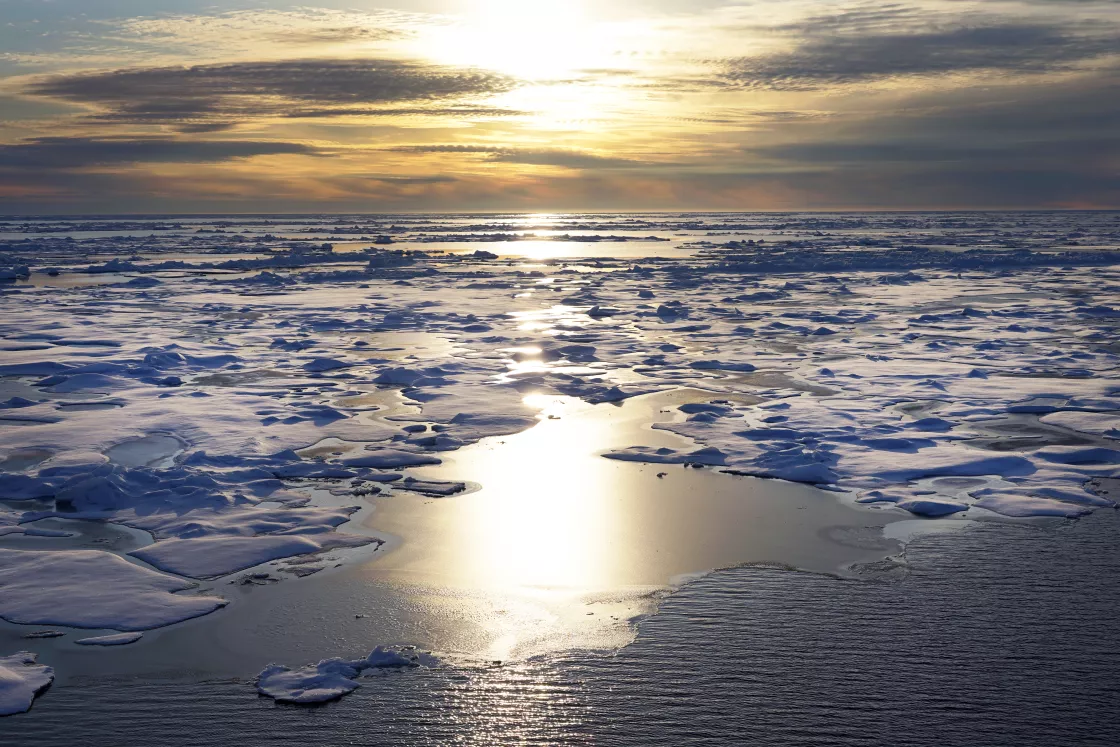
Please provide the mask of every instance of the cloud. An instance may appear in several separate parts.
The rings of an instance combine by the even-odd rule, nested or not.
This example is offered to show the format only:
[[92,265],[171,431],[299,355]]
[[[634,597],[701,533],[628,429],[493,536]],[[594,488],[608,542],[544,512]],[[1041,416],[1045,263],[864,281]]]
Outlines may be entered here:
[[226,122],[200,122],[198,123],[189,123],[180,125],[175,128],[178,132],[185,134],[201,134],[226,131],[236,128],[236,123]]
[[487,162],[559,167],[573,169],[592,169],[631,168],[651,165],[650,162],[597,154],[585,151],[568,149],[539,149],[502,146],[439,144],[437,145],[408,145],[392,147],[386,150],[406,153],[479,154],[486,155]]
[[279,42],[298,45],[317,45],[361,41],[382,41],[400,38],[407,35],[403,32],[395,29],[372,28],[348,26],[322,27],[273,32],[269,37]]
[[781,181],[819,194],[817,205],[901,207],[937,206],[978,208],[1120,204],[1120,129],[1120,75],[1107,71],[1047,85],[1010,84],[914,94],[903,99],[897,107],[802,124],[793,132],[773,131],[765,144],[750,144],[743,148],[745,172],[783,174]]
[[1067,70],[1120,50],[1120,35],[1077,33],[1069,29],[1029,23],[893,31],[863,18],[857,23],[834,17],[786,27],[786,32],[797,31],[792,49],[724,61],[720,79],[726,85],[773,90],[810,90],[897,77],[979,72],[984,71],[1011,74],[1043,73]]
[[324,156],[326,152],[302,143],[269,141],[235,140],[213,141],[191,141],[168,138],[54,137],[43,137],[0,146],[0,168],[24,170],[31,169],[69,169],[139,163],[194,163],[221,162],[264,155],[297,155]]
[[433,175],[429,176],[368,176],[364,178],[387,184],[404,185],[421,185],[448,184],[460,181],[455,177],[440,175]]
[[[6,52],[47,52],[58,75],[2,79],[7,100],[0,131],[0,197],[6,210],[50,205],[51,196],[82,210],[359,210],[381,205],[411,209],[600,209],[1012,207],[1119,204],[1120,82],[1119,5],[1091,0],[747,1],[674,0],[671,15],[648,9],[603,37],[613,56],[575,57],[569,79],[532,82],[469,67],[465,60],[495,61],[448,16],[337,12],[252,1],[253,10],[175,17],[128,0],[144,17],[125,22],[94,9],[80,25],[58,24],[36,37],[30,24],[9,32],[22,40]],[[514,71],[520,55],[539,55],[530,37],[497,61]],[[311,168],[295,155],[332,157],[330,169]],[[179,11],[201,8],[194,0],[174,0]],[[241,159],[281,156],[248,166]],[[30,133],[68,136],[26,139]]]
[[113,19],[107,22],[107,38],[144,47],[171,47],[182,53],[230,53],[270,42],[277,46],[318,46],[391,41],[412,37],[417,29],[430,20],[427,15],[387,11],[366,12],[323,8],[303,7],[289,10],[259,8],[213,13],[144,16],[123,20]]
[[1120,76],[1106,73],[1050,85],[1005,85],[912,95],[896,110],[877,111],[868,116],[805,125],[789,141],[750,148],[751,153],[812,164],[845,162],[860,163],[896,162],[921,165],[933,162],[1002,160],[1014,166],[1047,162],[1090,165],[1120,158],[1120,131],[1115,127],[1120,118]]
[[512,117],[527,116],[529,112],[507,108],[467,105],[458,106],[438,106],[391,108],[365,108],[333,107],[298,109],[284,112],[278,116],[291,119],[334,118],[345,117],[446,117],[463,119]]
[[236,119],[283,115],[297,107],[325,108],[352,107],[409,102],[455,102],[473,97],[487,96],[511,90],[517,83],[507,76],[489,72],[382,59],[347,60],[323,59],[313,60],[270,61],[176,67],[135,68],[101,72],[54,76],[35,80],[24,88],[26,94],[103,108],[102,121],[152,124],[179,123],[213,118]]
[[[445,21],[429,14],[382,10],[362,11],[307,7],[265,7],[297,4],[276,0],[266,3],[255,0],[238,0],[223,5],[256,7],[222,11],[216,4],[189,0],[114,0],[105,3],[82,0],[0,0],[0,17],[17,16],[8,22],[0,21],[0,62],[47,69],[104,68],[126,62],[132,67],[174,64],[198,64],[246,59],[285,59],[297,54],[343,57],[400,47],[414,39],[425,28]],[[8,7],[14,2],[24,2],[25,14]]]
[[529,149],[516,149],[493,153],[488,160],[495,162],[579,169],[630,168],[649,165],[644,161],[600,155],[579,151],[544,149],[539,150]]

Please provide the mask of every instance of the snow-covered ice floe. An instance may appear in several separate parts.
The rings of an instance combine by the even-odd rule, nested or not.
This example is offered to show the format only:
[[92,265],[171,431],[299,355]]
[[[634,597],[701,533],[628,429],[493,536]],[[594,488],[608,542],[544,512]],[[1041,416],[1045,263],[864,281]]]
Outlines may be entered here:
[[25,712],[30,710],[36,697],[48,688],[54,680],[54,673],[52,667],[39,665],[35,653],[21,652],[10,656],[0,658],[0,716],[6,716]]
[[0,617],[12,622],[35,625],[59,625],[78,628],[135,631],[154,629],[211,613],[226,604],[225,600],[213,596],[185,595],[174,593],[193,588],[194,583],[137,566],[109,552],[93,551],[29,551],[0,549]]
[[259,693],[282,703],[309,705],[337,700],[361,686],[358,678],[370,670],[430,669],[439,666],[439,660],[430,654],[411,647],[377,647],[365,659],[349,660],[337,658],[322,661],[317,664],[294,670],[284,666],[273,664],[268,666],[257,677],[257,688]]
[[[0,242],[0,615],[10,622],[123,631],[147,630],[215,612],[226,601],[194,586],[245,571],[320,582],[319,571],[381,546],[357,519],[399,491],[452,499],[468,490],[470,473],[440,483],[419,472],[466,445],[531,429],[542,415],[527,395],[565,395],[607,407],[637,395],[678,389],[703,392],[653,426],[692,441],[680,449],[621,442],[603,455],[611,459],[692,466],[829,487],[867,505],[922,516],[1077,517],[1114,503],[1088,484],[1118,474],[1120,425],[1120,224],[1111,213],[944,215],[800,215],[570,216],[548,225],[504,218],[368,217],[358,224],[327,217],[303,219],[282,238],[256,223],[235,234],[195,233],[207,220],[124,237],[70,236],[65,223],[27,222],[27,235]],[[121,554],[65,546],[75,539],[43,522],[61,520],[124,526],[141,538]],[[529,239],[557,246],[555,260],[517,260],[518,245]],[[658,254],[613,260],[603,248],[652,241]],[[330,244],[364,237],[388,237],[387,242],[335,251]],[[570,258],[595,246],[594,260]]]

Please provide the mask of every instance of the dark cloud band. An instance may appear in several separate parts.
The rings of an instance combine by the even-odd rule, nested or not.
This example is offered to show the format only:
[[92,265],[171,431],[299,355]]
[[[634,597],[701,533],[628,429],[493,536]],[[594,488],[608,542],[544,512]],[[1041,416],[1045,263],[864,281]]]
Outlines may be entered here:
[[437,102],[447,104],[508,91],[517,84],[510,77],[483,71],[447,68],[393,60],[298,60],[176,67],[142,68],[49,77],[28,84],[24,93],[103,108],[102,120],[131,123],[180,123],[214,118],[237,119],[282,115],[294,108],[316,110],[389,104]]
[[266,155],[327,155],[322,150],[304,144],[289,142],[241,140],[207,141],[191,141],[168,138],[47,137],[12,144],[0,145],[0,169],[46,169],[50,170],[119,165],[146,162],[181,163],[220,162]]
[[722,63],[721,81],[728,85],[774,90],[809,90],[896,77],[992,71],[1013,74],[1027,74],[1061,71],[1120,50],[1120,35],[1088,35],[1040,25],[1009,24],[975,27],[914,31],[859,33],[847,28],[833,34],[831,26],[802,28],[792,49],[765,55],[737,58]]

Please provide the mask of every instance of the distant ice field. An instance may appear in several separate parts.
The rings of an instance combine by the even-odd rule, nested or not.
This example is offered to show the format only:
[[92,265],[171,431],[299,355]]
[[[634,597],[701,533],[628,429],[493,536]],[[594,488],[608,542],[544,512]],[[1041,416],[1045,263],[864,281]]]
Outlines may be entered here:
[[385,671],[423,681],[443,669],[619,649],[634,641],[635,623],[714,570],[741,567],[831,574],[855,584],[880,582],[908,572],[907,545],[933,533],[942,544],[1000,525],[1055,533],[1114,514],[1120,465],[1120,213],[1049,213],[247,216],[0,218],[0,647],[14,711],[36,702],[26,724],[51,707],[51,691],[101,677],[254,678],[265,696],[303,704],[350,696]]

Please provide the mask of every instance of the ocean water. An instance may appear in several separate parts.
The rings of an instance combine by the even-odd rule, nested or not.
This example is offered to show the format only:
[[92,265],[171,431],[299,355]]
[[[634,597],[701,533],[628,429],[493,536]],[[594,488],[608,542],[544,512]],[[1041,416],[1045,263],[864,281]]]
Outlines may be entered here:
[[953,745],[1115,745],[1120,731],[1120,645],[1115,630],[1120,614],[1120,563],[1114,546],[1120,517],[1110,510],[1077,522],[994,524],[918,539],[907,550],[908,572],[893,571],[862,581],[771,569],[743,568],[713,574],[664,601],[660,613],[645,620],[635,643],[615,653],[572,652],[509,665],[375,676],[342,702],[314,708],[280,706],[257,696],[250,682],[200,681],[170,671],[164,681],[86,678],[51,689],[32,712],[0,723],[0,742],[9,745],[110,747],[303,744],[307,745],[580,744],[623,745],[890,745],[922,747]]

